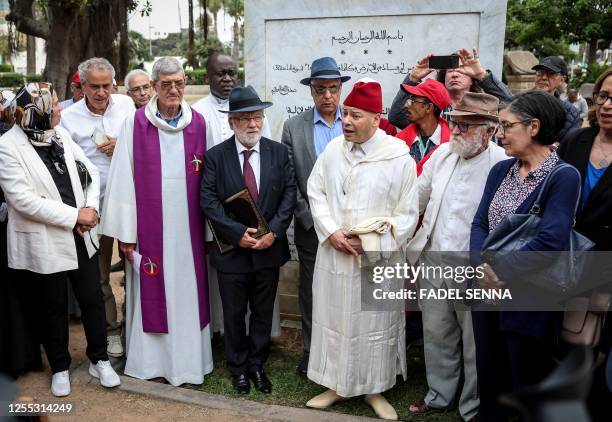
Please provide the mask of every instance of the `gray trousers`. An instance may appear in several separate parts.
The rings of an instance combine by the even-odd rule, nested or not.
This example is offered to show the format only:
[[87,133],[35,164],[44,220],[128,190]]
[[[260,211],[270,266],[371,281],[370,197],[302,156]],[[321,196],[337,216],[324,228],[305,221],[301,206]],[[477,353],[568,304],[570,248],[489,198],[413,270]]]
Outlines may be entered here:
[[302,322],[302,332],[304,347],[304,354],[309,354],[310,349],[312,326],[312,292],[313,274],[318,244],[318,239],[314,228],[307,230],[303,229],[298,222],[294,222],[294,238],[299,260],[299,304]]
[[[435,408],[446,408],[451,404],[455,396],[460,378],[463,359],[464,382],[459,401],[459,412],[465,421],[478,414],[479,402],[477,387],[477,380],[474,338],[471,311],[455,310],[453,302],[448,300],[424,299],[420,302],[423,322],[424,350],[427,379],[429,390],[425,398],[425,403],[429,406]],[[420,280],[420,289],[435,289],[438,287],[425,280]]]
[[117,321],[117,311],[116,302],[110,283],[110,269],[113,250],[114,239],[104,235],[99,238],[99,263],[100,282],[105,308],[106,318],[107,336],[116,335],[120,335],[121,331],[121,323]]

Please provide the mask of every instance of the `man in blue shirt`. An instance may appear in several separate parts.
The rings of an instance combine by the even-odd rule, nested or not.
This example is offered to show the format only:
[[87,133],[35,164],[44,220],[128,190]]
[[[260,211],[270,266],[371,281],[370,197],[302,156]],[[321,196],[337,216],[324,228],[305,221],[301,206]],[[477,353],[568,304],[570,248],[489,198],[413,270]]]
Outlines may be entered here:
[[313,224],[306,188],[307,182],[315,162],[330,141],[343,133],[342,128],[340,101],[342,84],[351,78],[341,75],[335,60],[330,57],[323,57],[315,60],[312,64],[310,77],[300,80],[303,85],[309,86],[314,103],[314,107],[287,120],[284,124],[281,142],[287,146],[298,186],[297,197],[297,205],[294,212],[294,238],[299,260],[299,302],[302,319],[302,329],[304,344],[304,355],[297,369],[298,374],[306,377],[310,347],[312,312],[312,281],[318,241]]

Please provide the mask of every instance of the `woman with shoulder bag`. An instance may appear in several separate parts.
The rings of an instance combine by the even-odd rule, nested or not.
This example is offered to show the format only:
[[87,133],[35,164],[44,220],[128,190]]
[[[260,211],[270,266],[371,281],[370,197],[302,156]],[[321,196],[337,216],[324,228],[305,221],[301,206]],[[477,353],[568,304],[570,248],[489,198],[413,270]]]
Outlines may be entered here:
[[[575,229],[595,242],[595,251],[612,251],[612,172],[610,164],[612,163],[612,68],[608,68],[596,81],[593,88],[596,122],[594,126],[572,132],[560,146],[558,152],[560,157],[577,168],[581,172],[583,183],[581,201],[577,215]],[[589,403],[594,421],[610,419],[609,406],[612,395],[605,382],[605,359],[612,347],[612,323],[607,311],[599,342],[595,350],[598,354],[598,366],[595,372],[595,379]],[[599,297],[601,302],[609,302],[612,280],[608,280],[606,285],[601,287],[591,298]],[[611,269],[607,268],[606,274],[610,274]]]
[[[512,159],[500,162],[492,168],[487,180],[482,199],[472,224],[470,247],[473,265],[482,264],[480,257],[487,237],[501,223],[515,214],[528,214],[537,198],[549,173],[563,162],[551,148],[565,124],[565,111],[557,98],[542,92],[530,91],[517,95],[499,115],[500,121],[496,136],[501,145]],[[512,392],[524,386],[539,383],[554,367],[552,352],[558,338],[561,314],[557,312],[537,311],[499,311],[493,306],[486,312],[473,311],[473,318],[480,403],[479,421],[503,421],[509,417],[506,410],[498,404],[499,394]],[[567,251],[580,187],[580,177],[576,169],[569,166],[558,169],[547,182],[541,198],[543,206],[538,234],[520,248],[519,253],[534,251]],[[483,264],[485,275],[479,282],[482,289],[500,289],[520,282],[506,277],[512,278],[501,264]],[[528,273],[534,269],[524,269],[518,261],[510,272],[516,276],[523,270]],[[525,291],[533,288],[527,285]]]
[[[16,284],[21,302],[25,308],[28,329],[36,333],[43,344],[53,374],[51,389],[56,397],[70,394],[68,337],[67,282],[69,278],[83,313],[83,324],[88,345],[86,352],[91,362],[89,372],[108,388],[119,385],[120,379],[110,365],[106,351],[105,314],[99,282],[96,250],[97,236],[95,230],[98,221],[99,181],[98,171],[66,131],[57,126],[60,118],[59,101],[50,83],[30,83],[20,89],[10,108],[16,124],[2,137],[0,144],[0,186],[4,192],[8,209],[7,246],[9,267],[15,270],[12,282]],[[86,171],[78,170],[84,166]]]

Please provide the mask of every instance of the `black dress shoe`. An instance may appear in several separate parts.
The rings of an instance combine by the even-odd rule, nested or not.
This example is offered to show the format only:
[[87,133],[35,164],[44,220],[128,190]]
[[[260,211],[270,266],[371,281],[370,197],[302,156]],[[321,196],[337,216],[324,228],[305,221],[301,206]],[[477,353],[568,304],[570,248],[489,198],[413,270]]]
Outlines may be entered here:
[[232,379],[233,386],[236,392],[240,394],[249,394],[250,390],[250,384],[248,379],[246,375],[245,374],[241,374],[237,376],[233,376]]
[[303,355],[303,356],[299,364],[296,369],[296,373],[300,376],[303,377],[307,377],[307,373],[309,357],[308,355]]
[[249,377],[254,383],[256,389],[261,392],[267,394],[271,393],[272,389],[272,384],[266,375],[262,368],[257,370],[253,370],[249,372]]

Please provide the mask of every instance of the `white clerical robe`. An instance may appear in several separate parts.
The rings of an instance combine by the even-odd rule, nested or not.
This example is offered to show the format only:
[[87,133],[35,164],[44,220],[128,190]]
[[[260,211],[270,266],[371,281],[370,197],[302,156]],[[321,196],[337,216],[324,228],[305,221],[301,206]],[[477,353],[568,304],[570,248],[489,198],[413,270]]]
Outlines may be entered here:
[[[221,99],[211,94],[195,102],[192,107],[197,111],[204,116],[206,123],[206,128],[207,150],[219,144],[234,135],[233,131],[230,127],[228,121],[229,99]],[[213,331],[223,333],[223,315],[222,304],[218,285],[217,270],[210,263],[210,259],[207,256],[207,266],[211,320]],[[279,302],[277,293],[274,309],[272,329],[271,336],[276,337],[281,336]],[[262,131],[262,136],[271,139],[270,130],[267,119],[265,119]],[[206,241],[213,241],[212,234],[208,225],[206,227]],[[249,319],[247,314],[247,328]]]
[[328,239],[337,229],[347,229],[371,218],[387,217],[394,227],[397,245],[402,249],[415,229],[418,219],[418,199],[416,166],[404,142],[377,130],[374,136],[360,147],[365,154],[360,158],[352,151],[353,145],[341,136],[331,141],[316,162],[308,182],[308,194],[315,228],[320,242],[317,254],[313,279],[313,308],[312,335],[308,375],[311,380],[335,391],[343,397],[378,393],[388,390],[395,384],[397,373],[406,377],[405,334],[405,317],[403,311],[361,311],[361,287],[360,258],[334,250]]
[[[146,117],[158,128],[161,156],[163,234],[163,266],[168,325],[168,334],[144,333],[140,297],[139,255],[135,254],[134,267],[126,263],[126,347],[127,359],[124,374],[143,379],[162,377],[175,386],[186,383],[203,384],[204,375],[213,371],[210,324],[200,331],[200,323],[196,279],[189,227],[185,166],[185,158],[182,129],[191,122],[192,112],[186,101],[182,103],[182,115],[175,129],[156,115],[157,96],[147,104]],[[106,204],[101,223],[101,233],[127,243],[137,243],[137,217],[133,165],[133,138],[134,116],[127,118],[115,150],[109,173],[106,191]]]

